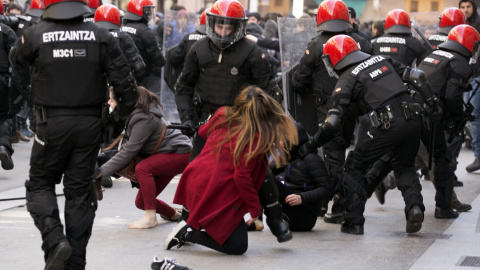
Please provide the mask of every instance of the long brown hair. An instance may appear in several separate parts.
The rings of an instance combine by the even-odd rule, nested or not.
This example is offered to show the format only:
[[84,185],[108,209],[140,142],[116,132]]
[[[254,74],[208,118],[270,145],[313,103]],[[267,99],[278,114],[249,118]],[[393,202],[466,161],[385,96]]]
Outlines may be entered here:
[[[293,145],[298,144],[298,137],[296,128],[293,122],[283,111],[280,104],[259,87],[253,86],[248,86],[242,90],[235,100],[233,107],[226,107],[226,120],[220,122],[212,127],[209,131],[210,132],[216,127],[222,125],[227,125],[229,129],[229,134],[218,145],[218,154],[223,145],[237,136],[237,142],[233,154],[234,165],[235,167],[247,144],[249,148],[246,157],[246,162],[259,155],[272,156],[275,166],[279,167],[286,164],[289,157],[289,152]],[[255,135],[258,134],[258,143],[254,146]]]
[[139,97],[136,103],[135,108],[140,109],[146,114],[149,114],[150,110],[149,111],[150,103],[153,103],[152,102],[159,106],[163,108],[158,97],[147,89],[141,86],[138,86]]

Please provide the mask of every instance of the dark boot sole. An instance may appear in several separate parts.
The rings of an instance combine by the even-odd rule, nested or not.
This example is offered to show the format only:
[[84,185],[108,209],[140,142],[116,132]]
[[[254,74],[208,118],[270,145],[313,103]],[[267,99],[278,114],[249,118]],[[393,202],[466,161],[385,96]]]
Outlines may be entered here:
[[363,235],[364,234],[364,230],[363,226],[354,226],[348,227],[342,226],[341,228],[341,232],[346,233],[359,235]]
[[5,153],[0,153],[0,159],[2,168],[6,170],[10,170],[14,168],[14,164],[13,161],[10,156],[9,156]]
[[53,251],[52,249],[53,254],[49,254],[45,268],[45,270],[58,270],[65,269],[65,266],[66,262],[70,257],[72,253],[72,249],[68,242],[66,243],[62,243],[58,244],[63,246],[56,247]]
[[280,243],[286,242],[292,239],[293,237],[292,233],[289,230],[287,233],[277,236],[275,237],[277,237],[277,241]]
[[424,218],[422,213],[415,213],[407,220],[406,231],[408,233],[415,233],[419,231],[422,227],[423,218]]

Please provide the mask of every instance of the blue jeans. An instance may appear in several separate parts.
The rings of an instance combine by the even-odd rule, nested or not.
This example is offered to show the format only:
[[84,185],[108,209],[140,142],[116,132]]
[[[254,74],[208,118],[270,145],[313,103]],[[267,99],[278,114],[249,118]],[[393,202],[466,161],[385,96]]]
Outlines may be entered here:
[[[467,127],[471,134],[472,138],[472,146],[475,157],[480,160],[480,95],[480,88],[470,101],[474,107],[473,114],[475,117],[475,121],[467,123]],[[480,76],[472,78],[470,84],[474,90],[478,85],[475,80],[476,79],[480,80]],[[473,91],[464,93],[464,100],[467,101],[472,96]]]

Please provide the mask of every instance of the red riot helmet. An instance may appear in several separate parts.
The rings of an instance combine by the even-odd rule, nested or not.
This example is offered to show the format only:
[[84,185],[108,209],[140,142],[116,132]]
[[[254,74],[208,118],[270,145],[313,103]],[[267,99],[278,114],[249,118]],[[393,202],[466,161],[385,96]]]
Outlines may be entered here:
[[97,8],[101,6],[102,5],[102,1],[100,0],[88,0],[88,5],[92,12],[93,13],[95,13]]
[[32,0],[30,4],[29,9],[26,13],[26,15],[29,15],[33,17],[39,17],[42,15],[44,8],[44,6],[42,0]]
[[224,49],[230,46],[244,37],[246,32],[246,24],[247,18],[243,6],[237,0],[218,0],[213,6],[207,14],[206,35],[213,41],[215,45],[221,49]]
[[385,33],[393,34],[411,34],[411,22],[409,16],[404,10],[400,9],[394,9],[389,12],[386,17],[384,25],[385,31]]
[[348,8],[345,3],[339,0],[326,0],[319,4],[316,17],[317,25],[317,31],[338,32],[344,32],[352,28],[350,21],[350,17],[349,13]]
[[3,2],[0,1],[0,14],[2,14],[3,16],[4,12],[4,7]]
[[116,6],[109,4],[105,4],[97,8],[94,17],[95,23],[96,23],[109,30],[116,30],[120,29],[121,24],[120,17],[120,12]]
[[124,19],[128,20],[137,21],[144,19],[148,22],[146,23],[151,23],[155,18],[155,6],[151,0],[130,0],[127,5],[127,11],[124,17]]
[[78,17],[82,17],[87,14],[91,14],[91,11],[88,6],[88,0],[43,0],[44,6],[45,6],[45,10],[42,15],[42,18],[47,19],[61,20],[65,20],[72,19]]
[[199,24],[196,28],[197,31],[203,34],[206,34],[206,14],[208,11],[209,13],[211,8],[206,8],[202,13],[199,20]]
[[444,10],[440,18],[439,27],[439,32],[443,34],[448,35],[448,34],[453,27],[462,24],[466,24],[466,20],[465,15],[460,9],[453,7],[451,7]]
[[456,26],[449,32],[447,41],[442,43],[438,46],[440,49],[444,49],[454,51],[464,56],[469,57],[471,56],[474,62],[478,61],[479,49],[480,35],[476,29],[470,26],[465,24],[460,25]]
[[322,57],[327,68],[330,63],[334,70],[338,71],[348,66],[362,61],[368,59],[370,55],[360,51],[358,45],[354,39],[347,35],[337,35],[331,38],[325,43]]

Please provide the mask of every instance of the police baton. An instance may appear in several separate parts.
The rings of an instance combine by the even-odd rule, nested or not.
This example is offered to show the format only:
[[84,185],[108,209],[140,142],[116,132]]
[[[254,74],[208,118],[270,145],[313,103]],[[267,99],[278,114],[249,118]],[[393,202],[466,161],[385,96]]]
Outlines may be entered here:
[[430,49],[428,53],[430,53],[435,50],[433,46],[429,41],[423,34],[418,27],[419,26],[415,26],[414,29],[417,33],[428,46]]
[[167,125],[167,128],[170,129],[187,130],[191,130],[194,128],[189,126],[183,125],[182,125],[179,123],[172,123],[169,125]]

